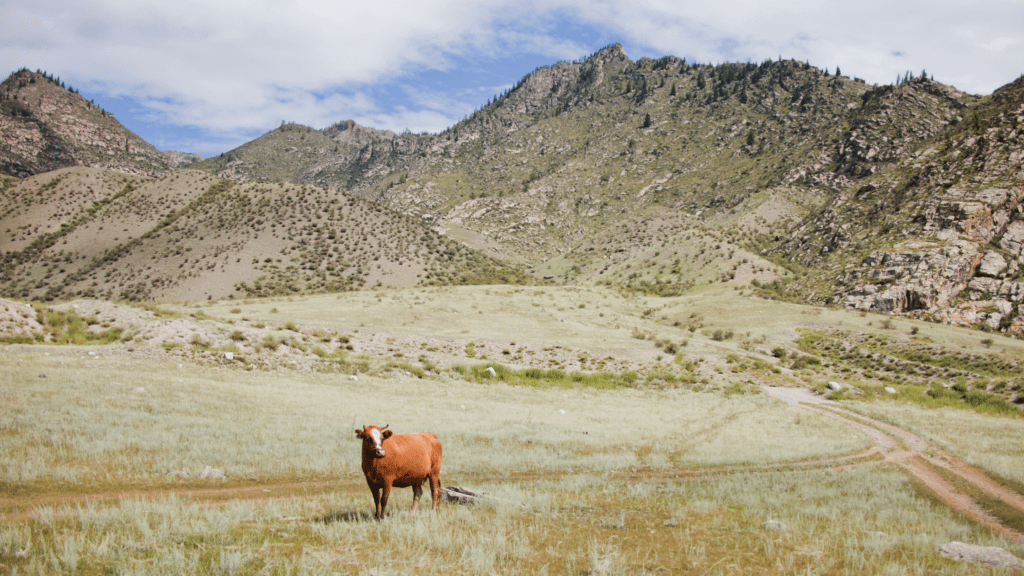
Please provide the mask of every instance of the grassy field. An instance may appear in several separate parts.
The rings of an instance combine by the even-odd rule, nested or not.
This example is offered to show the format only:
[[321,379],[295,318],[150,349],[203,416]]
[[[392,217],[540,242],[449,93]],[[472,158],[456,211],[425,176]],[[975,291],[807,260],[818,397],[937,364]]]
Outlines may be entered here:
[[[472,289],[391,291],[305,299],[220,303],[202,308],[210,323],[239,322],[314,324],[352,335],[357,346],[373,332],[379,335],[505,341],[539,349],[558,344],[628,356],[655,372],[701,359],[696,380],[655,387],[641,377],[635,385],[600,390],[567,380],[520,387],[442,366],[418,375],[392,366],[388,358],[364,357],[369,369],[356,373],[292,369],[245,370],[243,366],[205,363],[135,343],[92,346],[12,345],[0,347],[0,574],[656,574],[989,574],[989,570],[944,559],[934,549],[953,540],[1004,548],[1024,557],[1024,545],[991,533],[936,501],[900,468],[866,452],[873,442],[860,429],[815,412],[773,400],[750,383],[814,384],[827,373],[790,368],[769,352],[780,345],[795,349],[803,329],[840,326],[865,334],[884,329],[872,317],[779,304],[723,292],[699,299],[642,299],[594,289],[480,288]],[[386,522],[372,522],[372,500],[362,477],[354,428],[373,423],[402,432],[433,431],[445,445],[441,484],[487,491],[492,497],[472,507],[445,504],[440,514],[409,515],[411,490],[395,493]],[[850,404],[857,409],[918,432],[984,469],[1019,481],[1021,419],[946,408],[939,412],[899,398]],[[924,326],[931,338],[971,340],[971,334]],[[766,320],[746,335],[742,317],[759,309]],[[666,354],[658,339],[690,340],[676,355]],[[707,331],[731,329],[737,336],[717,341]],[[462,354],[452,365],[488,363]],[[225,478],[199,478],[208,466]],[[705,325],[692,331],[681,320],[697,320]]]

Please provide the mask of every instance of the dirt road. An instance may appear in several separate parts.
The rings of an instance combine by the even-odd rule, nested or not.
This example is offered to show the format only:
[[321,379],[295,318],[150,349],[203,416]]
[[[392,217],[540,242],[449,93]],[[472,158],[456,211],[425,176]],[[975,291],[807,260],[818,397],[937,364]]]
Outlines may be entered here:
[[773,387],[765,386],[765,392],[778,400],[803,407],[855,427],[871,437],[884,456],[885,461],[897,464],[920,481],[948,506],[983,524],[995,532],[1024,542],[1024,534],[1004,525],[969,496],[959,491],[927,464],[944,469],[968,482],[987,494],[1024,513],[1024,497],[1000,485],[975,468],[945,452],[935,445],[912,433],[887,423],[844,409],[841,404],[829,400],[807,389]]
[[[788,463],[788,469],[815,469],[840,468],[871,460],[881,454],[885,461],[898,465],[920,481],[944,503],[996,532],[1024,543],[1024,534],[1004,525],[970,496],[962,492],[935,471],[940,467],[1009,506],[1024,512],[1024,497],[1000,485],[981,472],[917,435],[889,424],[853,412],[807,389],[764,387],[765,393],[778,400],[802,407],[860,430],[873,440],[874,446],[858,454]],[[28,519],[34,508],[87,502],[114,503],[123,499],[157,498],[175,496],[211,505],[240,500],[271,500],[279,498],[305,497],[330,493],[365,493],[365,483],[360,478],[325,482],[260,484],[226,487],[182,487],[178,489],[165,487],[134,491],[102,491],[86,494],[55,494],[21,497],[12,496],[0,497],[0,518],[9,521]],[[653,471],[633,470],[625,475],[664,481],[696,480],[739,472],[774,473],[776,465],[759,466],[734,466],[697,470]]]

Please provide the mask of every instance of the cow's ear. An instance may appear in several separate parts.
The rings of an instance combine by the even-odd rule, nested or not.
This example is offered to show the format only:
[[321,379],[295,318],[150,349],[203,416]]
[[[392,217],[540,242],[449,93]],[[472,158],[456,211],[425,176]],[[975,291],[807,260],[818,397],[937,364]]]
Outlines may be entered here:
[[384,430],[382,434],[383,439],[386,439],[392,436],[393,432],[390,430]]
[[363,430],[357,429],[355,429],[355,433],[357,437],[361,438],[365,438],[365,434],[364,434]]

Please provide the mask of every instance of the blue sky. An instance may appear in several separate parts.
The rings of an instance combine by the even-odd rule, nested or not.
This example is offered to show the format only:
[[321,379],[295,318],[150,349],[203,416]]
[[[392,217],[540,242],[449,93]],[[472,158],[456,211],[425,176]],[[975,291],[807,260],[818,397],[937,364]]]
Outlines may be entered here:
[[971,93],[986,94],[1024,74],[1024,2],[873,1],[843,2],[760,0],[620,0],[610,1],[406,0],[378,3],[308,0],[79,0],[5,0],[0,7],[0,69],[39,68],[60,76],[158,148],[212,155],[227,151],[289,120],[319,128],[347,119],[376,128],[437,132],[453,124],[539,66],[589,55],[609,43],[621,42],[632,59],[673,55],[704,63],[793,58],[882,85],[906,71],[926,70],[937,79]]

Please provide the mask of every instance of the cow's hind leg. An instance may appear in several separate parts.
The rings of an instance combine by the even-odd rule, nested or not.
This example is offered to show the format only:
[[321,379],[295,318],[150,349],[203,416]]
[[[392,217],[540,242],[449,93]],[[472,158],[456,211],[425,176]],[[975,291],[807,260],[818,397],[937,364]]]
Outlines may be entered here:
[[440,497],[441,499],[439,480],[439,474],[431,474],[429,478],[431,490],[433,510],[438,513],[440,509]]
[[422,483],[418,484],[412,484],[413,494],[413,504],[411,512],[415,514],[417,510],[419,501],[422,495]]

